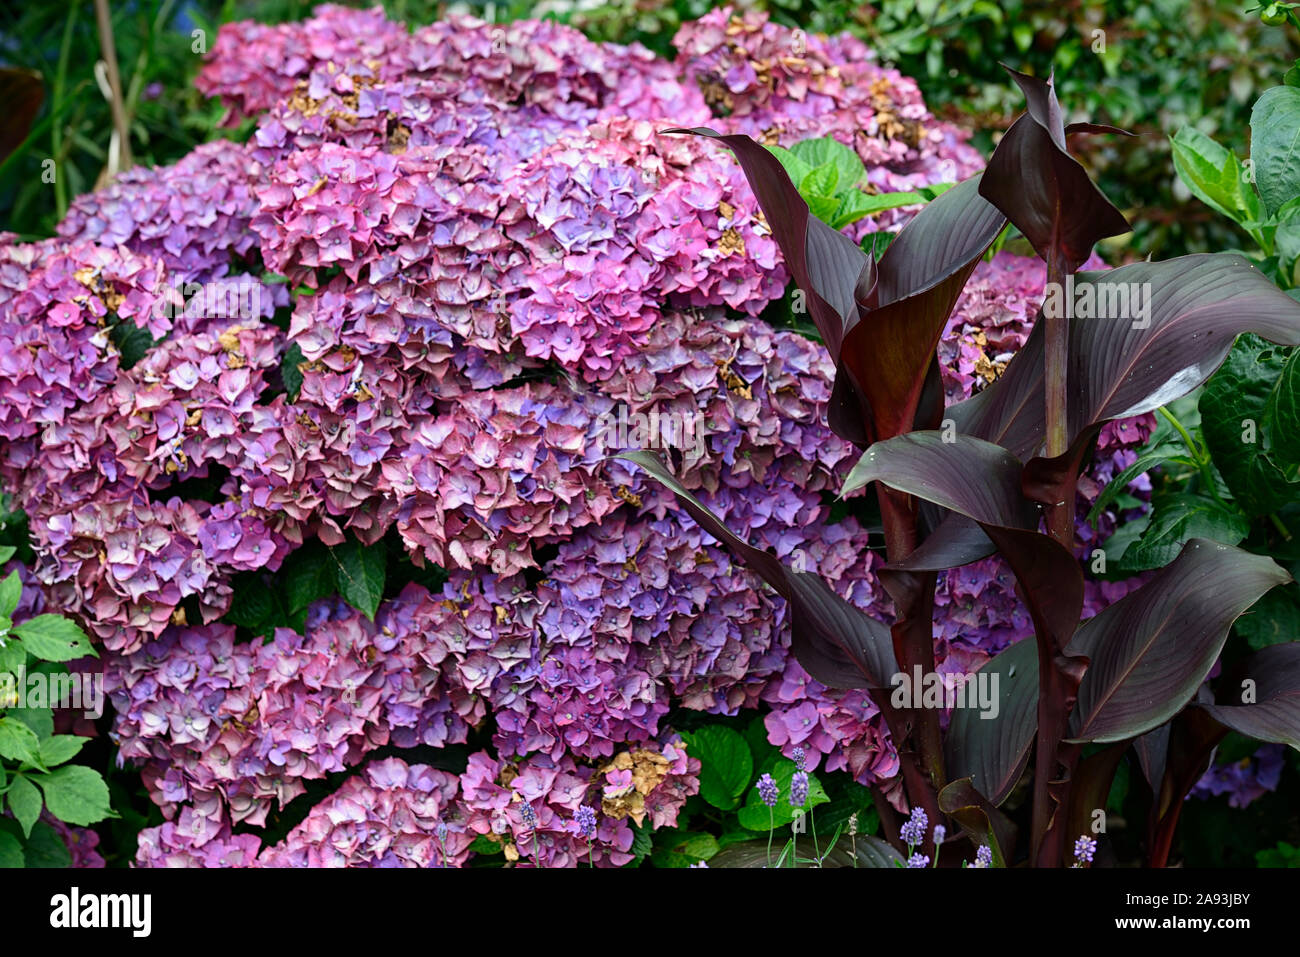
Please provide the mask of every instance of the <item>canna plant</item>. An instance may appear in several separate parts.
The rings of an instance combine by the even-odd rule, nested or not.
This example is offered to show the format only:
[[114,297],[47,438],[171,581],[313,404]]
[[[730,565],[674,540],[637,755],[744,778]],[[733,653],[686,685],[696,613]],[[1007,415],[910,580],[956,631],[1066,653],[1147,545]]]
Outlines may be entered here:
[[[1207,684],[1233,622],[1267,591],[1290,577],[1269,558],[1203,539],[1189,540],[1174,560],[1106,611],[1080,624],[1085,578],[1073,539],[1076,481],[1105,422],[1150,412],[1199,387],[1222,363],[1238,334],[1250,332],[1283,345],[1300,344],[1300,306],[1241,255],[1205,254],[1080,272],[1099,240],[1129,232],[1129,225],[1068,151],[1069,136],[1124,132],[1095,124],[1064,124],[1053,83],[1009,70],[1028,107],[1001,139],[985,171],[940,194],[915,216],[877,259],[812,214],[779,160],[749,137],[702,129],[665,131],[713,137],[735,152],[837,369],[828,415],[829,427],[864,451],[840,494],[872,486],[878,499],[888,562],[880,576],[895,609],[888,625],[847,602],[817,575],[793,569],[736,535],[692,496],[657,456],[641,450],[623,454],[673,491],[684,509],[790,604],[793,653],[808,673],[829,687],[866,689],[882,712],[899,755],[906,800],[934,822],[961,829],[974,847],[951,846],[951,864],[986,845],[999,865],[1064,866],[1071,841],[1089,831],[1123,754],[1133,748],[1154,795],[1146,843],[1149,864],[1165,865],[1182,802],[1229,728],[1264,741],[1300,746],[1300,642],[1273,645]],[[983,666],[999,678],[999,709],[991,721],[957,708],[944,732],[938,709],[892,700],[895,676],[935,671],[932,624],[937,573],[1000,552],[1014,573],[1036,637],[1011,646]],[[935,347],[970,272],[1010,222],[1045,262],[1048,286],[1031,335],[998,379],[969,400],[945,408]],[[1018,823],[1002,806],[1032,762],[1032,813]],[[1095,304],[1128,290],[1146,305],[1104,318]],[[902,850],[899,815],[877,794],[876,805],[891,843]]]

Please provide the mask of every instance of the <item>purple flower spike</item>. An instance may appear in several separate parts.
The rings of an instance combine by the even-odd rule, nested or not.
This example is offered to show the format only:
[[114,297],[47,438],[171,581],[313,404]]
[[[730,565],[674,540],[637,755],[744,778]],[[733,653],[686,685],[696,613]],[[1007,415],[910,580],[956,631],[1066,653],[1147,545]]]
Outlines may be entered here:
[[1081,865],[1087,863],[1092,863],[1097,846],[1096,840],[1088,835],[1082,835],[1076,841],[1074,847],[1074,854],[1077,864]]
[[790,799],[792,807],[803,807],[807,802],[809,790],[809,779],[806,771],[796,771],[792,778]]
[[779,795],[779,789],[771,774],[765,773],[759,779],[757,783],[757,787],[761,801],[770,808],[774,807],[777,803]]
[[913,855],[908,859],[907,868],[927,868],[930,863],[930,857],[919,853]]
[[794,761],[797,771],[806,771],[806,754],[805,749],[801,746],[796,746],[792,752],[792,760]]
[[912,810],[909,820],[903,824],[900,830],[900,836],[911,848],[923,843],[929,825],[927,813],[921,807],[917,807]]
[[595,836],[597,826],[596,815],[594,809],[587,805],[580,805],[576,814],[575,820],[580,833],[589,840]]

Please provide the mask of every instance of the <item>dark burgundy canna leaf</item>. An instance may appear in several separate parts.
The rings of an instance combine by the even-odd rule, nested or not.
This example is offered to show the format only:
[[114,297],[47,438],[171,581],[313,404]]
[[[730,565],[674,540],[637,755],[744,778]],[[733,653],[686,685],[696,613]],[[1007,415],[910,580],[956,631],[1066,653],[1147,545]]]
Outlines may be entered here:
[[1005,217],[980,196],[978,176],[940,194],[907,224],[876,264],[846,237],[813,216],[779,161],[766,149],[743,134],[724,136],[703,128],[666,130],[709,136],[733,149],[757,197],[796,283],[807,294],[811,316],[837,367],[837,379],[827,421],[838,434],[864,447],[873,438],[908,431],[919,416],[925,424],[934,424],[934,408],[918,409],[928,387],[939,336],[971,271],[1005,225]]
[[0,121],[0,160],[4,160],[20,146],[28,136],[44,99],[44,89],[41,77],[36,71],[15,67],[2,67],[0,71],[0,97],[6,105],[4,117]]
[[673,492],[684,509],[705,529],[790,603],[792,618],[792,649],[804,670],[828,687],[886,689],[897,670],[889,627],[871,618],[834,592],[818,575],[788,570],[772,553],[753,547],[736,535],[676,480],[657,456],[644,450],[616,455],[638,465]]
[[[1216,720],[1232,730],[1264,742],[1281,743],[1300,750],[1300,642],[1294,641],[1265,647],[1248,658],[1235,671],[1224,701],[1203,706],[1203,710]],[[1246,679],[1252,683],[1248,689],[1242,685]],[[1248,690],[1251,700],[1242,701]]]
[[993,853],[995,866],[1006,867],[1009,856],[1014,852],[1017,829],[1012,821],[975,787],[970,778],[962,778],[949,783],[939,793],[939,808],[953,818],[976,845],[987,844]]
[[996,718],[985,718],[980,711],[970,708],[954,709],[945,742],[946,766],[952,779],[967,778],[995,807],[1003,802],[1024,772],[1033,743],[1037,726],[1038,680],[1037,646],[1035,641],[1023,640],[1012,645],[984,664],[978,675],[998,675],[998,709]]
[[1143,773],[1154,794],[1158,794],[1164,774],[1170,739],[1171,725],[1166,723],[1134,739],[1133,746]]
[[[1067,152],[1066,132],[1052,82],[1007,69],[1026,97],[1028,113],[1018,119],[1000,140],[984,174],[979,192],[1017,227],[1046,262],[1058,261],[1064,272],[1072,272],[1088,259],[1098,240],[1130,231],[1129,223],[1090,179],[1085,169]],[[1075,125],[1074,132],[1101,132],[1101,127]]]
[[717,139],[733,151],[757,198],[794,281],[807,295],[810,315],[833,359],[838,363],[844,331],[858,318],[855,294],[860,276],[870,268],[870,258],[850,239],[813,216],[780,162],[770,151],[744,134],[723,135],[706,128],[673,128],[664,133],[688,133]]
[[1271,588],[1291,578],[1269,558],[1201,539],[1191,539],[1174,562],[1154,574],[1148,582],[1081,626],[1067,651],[1092,659],[1071,720],[1071,739],[1080,742],[1111,742],[1129,739],[1164,724],[1191,701],[1217,659],[1233,621]]
[[1094,815],[1097,809],[1105,809],[1117,769],[1128,747],[1128,741],[1121,741],[1092,754],[1078,762],[1071,775],[1068,822],[1065,829],[1067,834],[1075,836],[1093,833]]
[[907,224],[881,258],[867,305],[845,334],[840,359],[872,410],[876,437],[886,438],[911,429],[942,331],[974,267],[1005,225],[1005,218],[978,194],[978,175],[961,183],[933,200]]
[[1147,846],[1149,866],[1162,867],[1166,864],[1185,797],[1208,768],[1214,749],[1227,733],[1227,728],[1211,717],[1201,706],[1213,701],[1208,689],[1203,684],[1197,691],[1195,705],[1185,709],[1170,723],[1163,779],[1157,789],[1149,821]]
[[[1197,388],[1219,367],[1238,334],[1251,331],[1281,345],[1300,345],[1300,304],[1284,293],[1246,259],[1234,254],[1198,254],[1161,262],[1131,264],[1107,271],[1077,274],[1075,289],[1138,288],[1149,305],[1149,315],[1118,319],[1074,318],[1069,325],[1068,417],[1070,450],[1056,460],[1030,461],[1025,486],[1038,502],[1060,499],[1060,483],[1069,478],[1090,449],[1095,434],[1106,421],[1147,413]],[[1003,446],[1019,457],[1028,460],[1039,453],[1045,436],[1042,331],[1041,314],[1029,339],[1001,376],[980,393],[948,410],[958,430]]]

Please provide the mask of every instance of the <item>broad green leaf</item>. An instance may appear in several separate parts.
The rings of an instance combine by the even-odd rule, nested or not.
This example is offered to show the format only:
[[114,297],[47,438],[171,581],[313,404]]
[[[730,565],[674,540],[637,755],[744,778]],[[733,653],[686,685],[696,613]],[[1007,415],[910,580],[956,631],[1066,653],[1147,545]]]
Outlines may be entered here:
[[329,551],[336,565],[335,570],[341,596],[353,607],[362,612],[372,621],[382,597],[386,575],[386,549],[382,540],[372,545],[364,546],[354,539],[349,538],[339,545],[331,547]]
[[1289,446],[1296,440],[1285,433],[1296,424],[1288,419],[1294,414],[1293,396],[1286,398],[1274,409],[1274,390],[1281,385],[1289,351],[1250,334],[1239,337],[1219,371],[1207,382],[1199,404],[1204,441],[1236,502],[1247,515],[1264,515],[1300,497],[1300,486],[1288,480],[1288,474],[1267,445],[1280,439]]
[[[783,758],[777,761],[770,772],[779,789],[779,796],[776,806],[770,809],[762,803],[756,786],[749,788],[746,802],[738,812],[738,819],[741,825],[749,830],[765,832],[791,823],[797,815],[790,803],[791,783],[796,768],[793,761]],[[809,774],[809,797],[803,807],[805,811],[830,801],[823,787],[814,775]]]
[[37,737],[42,742],[52,736],[54,727],[53,712],[50,707],[42,707],[38,708],[20,708],[12,710],[8,716],[17,720],[28,727]]
[[1251,154],[1255,183],[1266,214],[1271,216],[1285,204],[1300,194],[1300,89],[1288,85],[1268,89],[1255,103],[1251,117]]
[[1240,223],[1257,219],[1258,211],[1253,205],[1254,195],[1246,184],[1241,163],[1231,152],[1194,127],[1184,126],[1171,139],[1171,143],[1175,170],[1195,196],[1222,214]]
[[259,582],[249,582],[235,587],[229,610],[225,614],[224,619],[237,626],[258,630],[273,614],[274,606],[272,590]]
[[768,146],[767,148],[778,160],[793,183],[799,183],[814,168],[810,164],[800,159],[790,151],[778,146]]
[[5,869],[24,868],[25,862],[22,845],[16,837],[4,831],[0,831],[0,867]]
[[109,338],[119,351],[119,366],[124,369],[130,369],[143,358],[154,344],[154,340],[148,329],[137,327],[132,320],[126,319],[114,323],[109,329]]
[[107,818],[112,814],[108,789],[103,779],[96,771],[82,765],[68,765],[54,770],[38,778],[37,782],[44,792],[46,806],[52,815],[66,823],[77,825],[88,825]]
[[18,572],[14,571],[0,581],[0,616],[7,618],[11,617],[20,600],[22,587]]
[[1174,559],[1190,539],[1203,538],[1229,545],[1238,545],[1250,531],[1250,520],[1237,509],[1209,497],[1196,494],[1180,494],[1160,499],[1141,537],[1124,551],[1119,563],[1124,571],[1140,571],[1162,568]]
[[27,778],[19,776],[14,779],[6,796],[8,805],[22,828],[24,837],[30,837],[32,828],[40,815],[43,804],[39,791]]
[[[1271,447],[1271,452],[1277,464],[1288,477],[1296,477],[1296,470],[1300,465],[1300,348],[1292,352],[1269,395],[1264,421],[1264,430]],[[1300,487],[1293,486],[1296,492],[1295,497],[1300,497]]]
[[790,152],[810,167],[815,168],[829,165],[834,167],[839,190],[847,190],[857,185],[865,175],[865,168],[862,161],[854,150],[830,137],[802,141],[793,145]]
[[290,402],[296,402],[299,396],[304,377],[299,365],[304,361],[304,357],[299,346],[296,342],[290,344],[286,350],[281,366],[281,378],[285,388],[286,394]]
[[10,715],[0,718],[0,756],[8,759],[35,764],[39,762],[39,740],[36,734],[24,724]]
[[824,221],[831,220],[839,204],[837,196],[838,174],[833,164],[815,168],[799,182],[799,191],[807,203],[813,215]]
[[12,633],[21,639],[26,650],[39,659],[58,662],[67,661],[87,656],[97,656],[84,631],[71,620],[56,614],[43,614],[34,617],[13,628]]
[[336,564],[329,555],[325,547],[318,542],[314,542],[293,552],[286,561],[282,571],[283,583],[288,609],[291,614],[303,611],[314,601],[333,595],[339,590],[335,570]]
[[67,868],[71,866],[71,855],[62,839],[50,824],[40,820],[34,828],[31,835],[23,849],[26,867],[31,868]]
[[1300,588],[1292,584],[1282,588],[1275,588],[1267,594],[1236,622],[1235,629],[1253,650],[1260,650],[1269,646],[1294,641],[1300,638]]
[[855,189],[840,194],[840,203],[831,220],[831,224],[838,229],[871,215],[887,210],[928,202],[929,198],[916,191],[870,194]]
[[731,810],[738,805],[753,775],[753,763],[748,744],[742,735],[732,729],[719,725],[709,725],[687,735],[687,751],[701,762],[699,794],[702,799],[721,810]]
[[62,764],[75,756],[90,739],[85,737],[70,735],[53,735],[41,741],[39,751],[41,759],[45,766],[49,768]]
[[656,867],[669,868],[686,868],[702,860],[707,861],[719,852],[718,840],[710,833],[681,833],[672,837],[667,845],[655,848],[651,853],[651,859]]
[[[0,545],[0,566],[7,562],[13,557],[16,552],[15,546]],[[0,506],[0,516],[4,515],[4,509]]]

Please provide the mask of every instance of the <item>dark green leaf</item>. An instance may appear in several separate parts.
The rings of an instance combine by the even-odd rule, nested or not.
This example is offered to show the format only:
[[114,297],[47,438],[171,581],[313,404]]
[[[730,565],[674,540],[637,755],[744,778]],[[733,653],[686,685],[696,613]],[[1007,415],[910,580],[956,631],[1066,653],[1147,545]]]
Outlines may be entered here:
[[44,792],[46,806],[52,815],[66,823],[77,825],[88,825],[102,820],[111,815],[108,788],[99,773],[87,767],[79,765],[67,765],[36,779]]
[[34,656],[42,660],[60,662],[96,655],[84,631],[71,620],[56,614],[43,614],[34,617],[13,628],[11,633],[20,638],[25,649]]
[[304,362],[304,356],[298,344],[294,342],[287,347],[281,366],[281,378],[284,384],[287,396],[290,402],[296,402],[299,396],[304,377],[300,364]]
[[721,725],[709,725],[686,735],[688,753],[701,761],[699,794],[702,799],[722,810],[731,810],[738,805],[750,782],[753,772],[753,764],[748,744],[738,732]]
[[1126,549],[1117,562],[1123,571],[1133,572],[1161,568],[1173,560],[1191,539],[1207,539],[1229,545],[1239,544],[1249,532],[1249,520],[1237,509],[1206,496],[1191,494],[1181,494],[1160,499],[1150,520],[1140,538]]
[[328,549],[336,565],[335,570],[340,595],[352,606],[373,620],[382,596],[386,577],[386,549],[383,539],[368,547],[350,537],[339,545]]
[[43,804],[41,796],[36,787],[26,777],[18,776],[14,779],[6,796],[8,805],[21,827],[25,838],[30,837],[32,828],[40,815]]
[[1300,89],[1288,85],[1269,88],[1255,103],[1251,117],[1251,154],[1255,183],[1266,214],[1271,216],[1286,203],[1300,194]]

